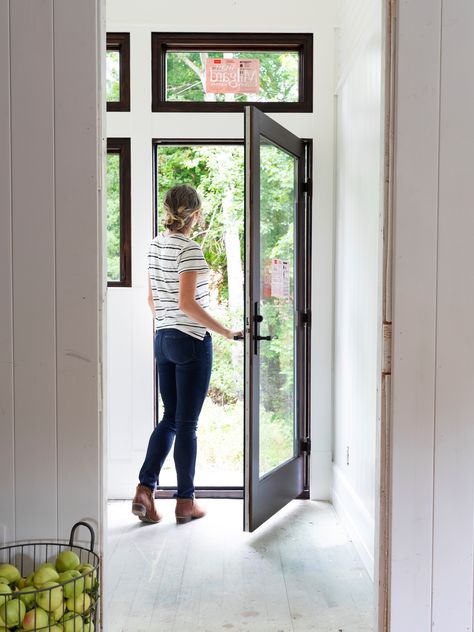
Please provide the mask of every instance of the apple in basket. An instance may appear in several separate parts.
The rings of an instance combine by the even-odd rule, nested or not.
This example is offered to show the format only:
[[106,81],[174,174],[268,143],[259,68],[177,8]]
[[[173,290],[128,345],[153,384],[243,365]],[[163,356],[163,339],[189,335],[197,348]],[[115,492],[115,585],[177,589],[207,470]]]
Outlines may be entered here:
[[63,587],[55,582],[47,582],[41,586],[42,592],[37,593],[36,598],[37,605],[44,610],[49,611],[53,611],[60,607],[63,602]]
[[49,622],[49,618],[47,612],[42,609],[37,607],[25,613],[22,624],[23,625],[23,629],[28,631],[35,630],[46,627]]
[[8,628],[14,627],[20,625],[26,613],[26,608],[24,603],[19,599],[12,599],[0,605],[0,619],[5,623]]
[[55,569],[48,566],[44,566],[38,569],[34,574],[33,579],[33,583],[35,587],[39,588],[44,584],[48,582],[57,582],[59,578],[59,575]]
[[7,583],[0,583],[0,605],[1,605],[6,601],[10,599],[11,599],[12,591],[10,587]]
[[94,567],[89,564],[85,563],[75,569],[78,571],[84,576],[85,582],[85,590],[89,592],[91,591],[93,587],[97,585],[97,572],[94,571]]
[[55,566],[56,564],[56,569],[59,573],[70,570],[74,569],[81,564],[81,562],[78,556],[75,552],[68,550],[60,552],[56,559]]
[[74,597],[67,599],[66,604],[67,609],[74,612],[78,614],[83,614],[88,611],[92,603],[90,596],[86,592],[74,598]]
[[34,588],[30,586],[25,586],[18,591],[17,595],[25,605],[27,610],[33,607],[35,600],[35,595]]
[[65,613],[66,611],[66,605],[64,601],[63,601],[59,607],[55,610],[49,613],[49,619],[51,624],[58,622]]
[[83,620],[81,616],[75,613],[70,611],[65,614],[59,622],[63,627],[63,632],[83,632]]
[[[69,570],[59,574],[59,582],[63,584],[64,594],[64,598],[67,599],[71,597],[78,596],[84,591],[85,583],[85,579],[78,570]],[[70,581],[74,579],[76,581]]]
[[[95,626],[93,622],[91,621],[86,621],[88,622],[84,622],[83,628],[83,632],[94,632],[95,630]],[[1,632],[1,628],[0,631]]]
[[0,577],[7,579],[7,583],[11,584],[15,583],[21,579],[21,575],[18,569],[14,566],[10,564],[0,564]]

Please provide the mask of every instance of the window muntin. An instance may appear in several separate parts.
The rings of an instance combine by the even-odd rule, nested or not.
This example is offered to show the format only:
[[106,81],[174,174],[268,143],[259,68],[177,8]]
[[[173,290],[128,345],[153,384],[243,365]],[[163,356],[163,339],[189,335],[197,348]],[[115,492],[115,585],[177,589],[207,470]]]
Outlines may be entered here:
[[[244,105],[258,104],[261,109],[268,111],[312,111],[312,34],[257,34],[253,33],[237,34],[213,33],[152,33],[152,111],[242,111]],[[223,93],[214,88],[209,91],[206,76],[206,64],[220,58],[229,70],[237,60],[247,60],[259,63],[259,91],[245,89],[239,92],[239,82],[230,83]],[[238,72],[230,70],[225,75],[232,80],[231,72]]]
[[106,89],[107,111],[130,111],[130,38],[129,33],[107,33],[106,68]]
[[130,138],[108,138],[107,145],[106,178],[107,190],[107,276],[108,286],[118,286],[131,287],[131,201],[130,178]]

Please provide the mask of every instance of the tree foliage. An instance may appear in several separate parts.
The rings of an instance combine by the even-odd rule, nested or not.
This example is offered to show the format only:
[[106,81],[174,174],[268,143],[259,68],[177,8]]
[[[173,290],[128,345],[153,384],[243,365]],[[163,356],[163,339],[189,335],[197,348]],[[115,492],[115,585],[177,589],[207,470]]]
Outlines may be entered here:
[[[201,101],[212,100],[219,101],[232,100],[240,102],[253,101],[263,101],[270,102],[287,101],[291,102],[298,101],[298,66],[299,62],[298,53],[288,52],[236,52],[232,53],[212,52],[205,53],[195,52],[168,52],[167,57],[167,99],[171,101]],[[220,58],[225,57],[256,59],[260,60],[260,93],[256,95],[240,94],[231,95],[205,93],[205,58]]]

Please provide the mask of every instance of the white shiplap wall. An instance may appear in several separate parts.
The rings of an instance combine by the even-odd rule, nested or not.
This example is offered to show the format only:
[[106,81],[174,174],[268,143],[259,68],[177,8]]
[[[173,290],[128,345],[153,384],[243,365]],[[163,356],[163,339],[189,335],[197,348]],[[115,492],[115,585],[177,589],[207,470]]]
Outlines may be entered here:
[[474,284],[472,242],[474,231],[474,208],[471,182],[474,169],[474,85],[471,68],[474,51],[474,4],[466,0],[427,0],[415,3],[401,2],[398,8],[395,157],[392,412],[391,632],[417,631],[470,632],[473,628],[474,458],[474,365],[474,340],[472,320],[474,309]]
[[334,403],[333,504],[349,530],[370,575],[374,577],[374,555],[376,488],[376,438],[380,373],[379,369],[381,320],[380,299],[380,266],[383,202],[382,190],[383,156],[381,72],[382,68],[382,8],[380,0],[344,0],[340,6],[341,24],[338,37],[336,150],[336,195],[334,381]]
[[101,264],[98,257],[101,234],[100,172],[102,168],[99,151],[101,147],[100,43],[102,39],[101,7],[99,0],[0,0],[0,277],[2,296],[0,303],[0,483],[0,540],[9,542],[18,539],[65,538],[75,520],[89,519],[100,532],[101,497],[101,419],[99,408]]

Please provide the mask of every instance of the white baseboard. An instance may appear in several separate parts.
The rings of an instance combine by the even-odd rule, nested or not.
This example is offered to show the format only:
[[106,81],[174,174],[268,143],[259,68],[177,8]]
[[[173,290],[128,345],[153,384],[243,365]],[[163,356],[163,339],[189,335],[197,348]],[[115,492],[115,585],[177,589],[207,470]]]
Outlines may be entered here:
[[374,579],[374,543],[375,521],[366,508],[341,470],[337,465],[333,464],[333,495],[332,502],[336,511],[347,531],[368,573],[372,580]]

